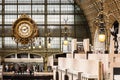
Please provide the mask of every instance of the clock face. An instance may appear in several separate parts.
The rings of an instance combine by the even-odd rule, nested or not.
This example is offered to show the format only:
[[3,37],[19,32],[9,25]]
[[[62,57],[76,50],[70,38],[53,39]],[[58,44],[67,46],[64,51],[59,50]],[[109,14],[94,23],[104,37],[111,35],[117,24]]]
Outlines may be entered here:
[[30,25],[26,23],[23,23],[19,25],[18,30],[19,36],[25,38],[29,37],[32,33]]
[[33,39],[39,36],[39,33],[38,28],[36,24],[28,15],[24,14],[22,14],[14,23],[12,28],[13,34],[12,35],[15,40],[15,42],[23,44],[27,44],[32,41],[33,41]]

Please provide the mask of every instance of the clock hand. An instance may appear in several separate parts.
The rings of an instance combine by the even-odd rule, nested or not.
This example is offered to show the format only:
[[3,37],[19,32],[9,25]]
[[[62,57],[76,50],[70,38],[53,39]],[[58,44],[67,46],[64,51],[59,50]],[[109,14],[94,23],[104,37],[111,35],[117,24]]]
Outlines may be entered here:
[[25,31],[29,28],[27,27],[25,27],[24,26],[23,31]]

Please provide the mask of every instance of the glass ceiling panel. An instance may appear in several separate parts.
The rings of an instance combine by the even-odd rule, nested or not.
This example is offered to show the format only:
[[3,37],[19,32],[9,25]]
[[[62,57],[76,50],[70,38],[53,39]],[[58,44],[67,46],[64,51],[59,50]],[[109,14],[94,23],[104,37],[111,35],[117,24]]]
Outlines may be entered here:
[[[15,22],[17,18],[18,18],[22,15],[21,14],[25,13],[35,21],[39,29],[39,33],[40,35],[43,39],[44,41],[45,33],[45,27],[46,27],[51,30],[54,38],[52,44],[54,44],[54,40],[56,42],[58,42],[58,39],[61,33],[59,32],[63,30],[59,30],[64,28],[66,25],[64,25],[67,24],[68,29],[69,28],[72,33],[74,33],[74,31],[76,31],[74,27],[76,27],[76,22],[77,24],[77,26],[81,26],[81,25],[77,23],[81,23],[85,20],[84,17],[77,18],[76,15],[77,12],[76,11],[74,15],[75,7],[73,4],[75,2],[72,0],[43,0],[5,0],[5,13],[4,15],[5,19],[3,19],[5,22],[3,24],[5,25],[3,26],[5,29],[4,33],[6,37],[5,38],[5,46],[16,46],[16,43],[11,39],[12,31],[12,26],[13,22]],[[2,14],[0,14],[0,36],[1,36],[2,32]],[[0,13],[1,13],[2,8],[2,4],[1,4],[0,5]],[[51,46],[54,47],[59,47],[57,46],[61,43],[57,43],[58,45]],[[34,42],[37,44],[38,46],[38,42]],[[0,0],[1,3],[2,3],[2,0]],[[17,11],[17,6],[18,6],[18,10]],[[1,45],[1,41],[0,40],[0,45]],[[73,37],[75,36],[71,36],[69,37]],[[65,24],[65,19],[66,21],[66,23]],[[17,5],[17,1],[18,1],[18,3]],[[44,2],[48,1],[47,2],[47,3]],[[82,15],[77,15],[80,16]],[[61,1],[61,5],[60,3]],[[79,10],[78,8],[77,10]]]
[[47,0],[49,4],[50,3],[60,3],[60,0]]
[[[19,3],[31,3],[31,0],[18,0],[18,4]],[[16,1],[17,1],[17,0],[16,0]]]
[[33,20],[37,23],[35,24],[44,24],[44,15],[34,15],[32,16]]
[[45,0],[32,0],[33,3],[44,3]]
[[[11,24],[16,21],[17,17],[17,15],[5,15],[5,24]],[[11,25],[11,27],[12,27],[12,26]]]
[[44,12],[44,5],[35,5],[31,6],[34,7],[32,9],[33,13],[39,13],[37,14],[42,13]]
[[[5,3],[17,3],[17,0],[5,0]],[[3,0],[0,0],[1,1]]]
[[59,13],[60,9],[60,5],[48,5],[47,8],[49,10],[46,10],[50,13]]
[[66,13],[74,13],[74,9],[73,5],[61,5],[61,12]]
[[65,24],[65,21],[68,22],[66,24],[74,24],[74,15],[61,15],[61,23],[64,24]]
[[71,0],[61,0],[61,3],[73,3],[75,1]]
[[5,5],[5,12],[9,13],[13,13],[17,12],[17,5]]
[[48,20],[48,24],[60,24],[60,16],[58,15],[48,15],[47,20]]
[[11,47],[9,48],[15,48],[17,45],[13,39],[11,38],[13,37],[5,37],[5,47],[7,48]]
[[29,12],[30,14],[31,10],[31,5],[19,5],[18,8],[18,12],[21,13],[28,13]]

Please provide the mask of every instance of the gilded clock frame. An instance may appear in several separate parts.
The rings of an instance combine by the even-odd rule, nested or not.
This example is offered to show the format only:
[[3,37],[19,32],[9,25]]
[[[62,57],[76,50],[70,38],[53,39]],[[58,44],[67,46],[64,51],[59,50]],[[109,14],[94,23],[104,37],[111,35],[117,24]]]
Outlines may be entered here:
[[[15,42],[23,44],[27,44],[34,41],[34,37],[35,38],[39,36],[39,32],[38,28],[36,24],[28,15],[24,14],[23,14],[19,17],[21,18],[19,18],[13,23],[12,32],[12,37],[14,38]],[[26,36],[20,34],[18,30],[19,30],[19,26],[23,24],[28,24],[30,28],[30,34],[29,34]]]

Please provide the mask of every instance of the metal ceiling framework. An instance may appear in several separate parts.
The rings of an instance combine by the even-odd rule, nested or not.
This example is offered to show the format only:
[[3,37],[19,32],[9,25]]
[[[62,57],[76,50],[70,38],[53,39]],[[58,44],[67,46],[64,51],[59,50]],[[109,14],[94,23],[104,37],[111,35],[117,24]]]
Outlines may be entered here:
[[[78,3],[78,5],[83,11],[85,15],[85,17],[86,17],[90,28],[90,32],[92,37],[92,41],[93,43],[94,32],[95,34],[96,27],[93,26],[93,22],[98,13],[100,9],[100,6],[99,1],[101,0],[74,0],[77,5]],[[109,15],[111,14],[114,15],[114,19],[113,17],[111,18],[110,16],[110,26],[108,26],[106,27],[110,28],[113,22],[117,19],[119,22],[120,20],[119,21],[120,17],[120,1],[118,0],[104,0],[104,9],[105,7],[104,11]],[[2,16],[2,26],[1,24],[2,28],[2,31],[1,29],[2,33],[2,38],[3,36],[2,41],[2,43],[5,43],[4,42],[4,35],[5,37],[4,31],[5,33],[4,22],[5,24],[4,20],[5,8],[4,10],[5,6],[4,8],[5,3],[4,5],[5,1],[3,0],[2,1],[2,8],[1,12]],[[74,3],[69,0],[69,1],[72,5]],[[2,45],[4,49],[4,45],[2,44]]]
[[[5,0],[2,0],[0,4],[2,8],[1,11],[0,15],[2,16],[2,20],[0,21],[2,21],[0,25],[1,26],[0,33],[1,33],[0,35],[2,38],[2,48],[0,50],[1,55],[0,53],[0,55],[3,57],[9,54],[18,53],[18,51],[21,52],[25,52],[21,50],[17,50],[17,46],[15,49],[7,48],[6,50],[5,43],[5,37],[11,37],[10,33],[8,33],[12,31],[10,30],[6,31],[8,32],[7,36],[5,32],[7,32],[4,30],[6,30],[5,26],[12,26],[12,24],[6,24],[5,21],[5,15],[16,15],[16,13],[5,12],[5,5],[9,5],[9,3],[5,3]],[[84,23],[78,22],[74,25],[70,24],[70,26],[77,26],[73,28],[77,30],[75,30],[73,31],[77,33],[74,33],[74,35],[72,34],[71,36],[75,38],[77,38],[77,37],[81,39],[89,37],[90,39],[91,35],[89,34],[90,32],[89,28],[88,30],[89,27],[86,21],[86,19],[82,22]],[[81,9],[77,10],[77,8],[79,8],[74,1],[75,0],[66,0],[70,3],[56,3],[52,4],[50,3],[49,5],[57,5],[59,4],[60,6],[63,5],[73,5],[74,9],[75,9],[74,12],[75,13],[67,13],[70,15],[78,15],[74,18],[79,18],[77,17],[82,15],[81,19],[85,18],[84,17],[84,15]],[[50,55],[57,53],[62,53],[60,49],[50,49],[46,52],[45,50],[41,50],[35,49],[37,50],[32,50],[32,53],[39,54],[45,56],[43,53],[48,53],[49,51]],[[45,17],[45,24],[37,24],[38,27],[38,25],[40,26],[44,26],[55,25],[53,24],[47,24],[47,17]],[[40,13],[40,15],[45,15],[45,16],[49,14],[52,15],[54,15],[55,13],[47,13],[47,7],[45,8],[46,12],[44,13]],[[20,4],[21,5],[23,4],[19,3],[18,4],[18,0],[17,1],[17,3],[10,3],[10,5],[16,5]],[[46,5],[44,6],[48,5],[47,3],[46,1],[48,0],[45,0],[46,3],[40,3],[40,5]],[[57,13],[55,14],[58,15],[66,15],[66,13]],[[32,12],[32,7],[30,13],[27,14],[31,15],[36,14]],[[64,26],[64,24],[57,24],[57,26]],[[18,14],[18,10],[16,12],[17,12],[17,16],[18,15],[20,15],[20,13]],[[32,0],[31,0],[31,4],[29,5],[34,5],[32,3]],[[28,5],[27,3],[24,3],[25,6],[27,4]],[[58,34],[60,38],[60,36],[62,35]],[[30,52],[28,51],[26,50],[26,52]],[[18,7],[17,5],[17,10],[18,8]],[[57,33],[53,34],[55,35]],[[82,35],[83,37],[80,36]],[[46,36],[41,36],[44,37]],[[34,4],[36,4],[35,2]],[[36,15],[38,15],[37,13]],[[18,18],[18,16],[16,17]],[[55,36],[53,36],[55,37],[57,36]],[[75,7],[76,6],[78,7]],[[85,23],[87,24],[84,24]]]

